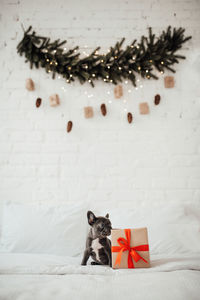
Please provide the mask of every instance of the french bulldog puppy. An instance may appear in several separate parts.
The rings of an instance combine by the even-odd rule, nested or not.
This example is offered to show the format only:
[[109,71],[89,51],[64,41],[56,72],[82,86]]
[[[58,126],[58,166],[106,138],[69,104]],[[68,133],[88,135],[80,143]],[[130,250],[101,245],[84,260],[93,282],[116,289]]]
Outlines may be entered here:
[[88,260],[90,256],[94,261],[91,262],[92,265],[110,265],[111,267],[111,241],[107,238],[111,233],[112,226],[110,221],[109,218],[109,214],[108,214],[104,217],[96,217],[93,212],[89,211],[87,213],[88,222],[91,227],[86,242],[86,248],[84,252],[84,254],[81,265],[86,265]]

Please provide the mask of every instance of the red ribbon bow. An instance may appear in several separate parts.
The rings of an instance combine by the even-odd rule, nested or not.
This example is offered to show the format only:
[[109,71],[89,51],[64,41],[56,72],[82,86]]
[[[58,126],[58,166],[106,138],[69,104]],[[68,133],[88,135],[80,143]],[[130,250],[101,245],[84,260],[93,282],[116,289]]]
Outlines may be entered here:
[[119,252],[116,259],[115,263],[115,267],[118,263],[120,267],[122,254],[124,251],[128,251],[128,268],[134,268],[134,265],[133,260],[136,262],[138,262],[141,258],[146,264],[147,262],[143,257],[139,255],[137,251],[147,251],[149,250],[149,246],[148,244],[136,246],[134,247],[130,247],[131,234],[131,230],[129,229],[125,229],[126,239],[121,237],[120,238],[119,237],[117,241],[120,246],[112,246],[112,252]]

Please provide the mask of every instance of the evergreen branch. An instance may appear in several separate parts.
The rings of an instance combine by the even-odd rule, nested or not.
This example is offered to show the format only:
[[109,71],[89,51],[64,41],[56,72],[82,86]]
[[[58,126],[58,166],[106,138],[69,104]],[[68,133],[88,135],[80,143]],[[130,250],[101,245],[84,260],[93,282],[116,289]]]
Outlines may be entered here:
[[149,37],[142,36],[140,41],[137,45],[135,40],[123,50],[122,47],[125,38],[115,44],[115,46],[110,48],[109,52],[106,55],[98,54],[100,47],[96,48],[90,55],[80,59],[80,52],[77,52],[78,46],[65,52],[62,47],[67,41],[56,40],[50,43],[50,38],[38,36],[33,30],[31,34],[32,26],[28,26],[30,27],[24,32],[24,36],[17,46],[17,51],[21,56],[24,55],[26,59],[25,62],[30,62],[30,68],[37,67],[35,68],[43,67],[48,73],[52,72],[52,76],[54,80],[56,74],[59,74],[65,78],[68,84],[78,78],[81,84],[88,82],[94,87],[94,80],[103,80],[104,82],[116,84],[123,81],[123,79],[130,80],[135,87],[136,85],[136,76],[139,75],[144,78],[151,79],[159,79],[153,72],[156,68],[159,72],[164,73],[165,69],[175,72],[171,66],[179,62],[180,59],[185,59],[185,57],[176,53],[182,46],[186,42],[191,38],[191,36],[185,37],[184,35],[185,29],[180,28],[172,30],[170,25],[157,39],[149,27]]

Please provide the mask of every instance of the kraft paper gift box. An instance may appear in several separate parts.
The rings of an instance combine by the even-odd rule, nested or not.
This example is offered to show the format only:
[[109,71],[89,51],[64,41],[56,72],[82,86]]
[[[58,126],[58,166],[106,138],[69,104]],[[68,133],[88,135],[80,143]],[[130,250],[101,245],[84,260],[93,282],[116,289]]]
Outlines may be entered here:
[[150,267],[149,247],[148,242],[148,237],[147,228],[137,228],[133,229],[111,229],[111,238],[112,264],[112,268],[116,269],[121,268],[146,268]]

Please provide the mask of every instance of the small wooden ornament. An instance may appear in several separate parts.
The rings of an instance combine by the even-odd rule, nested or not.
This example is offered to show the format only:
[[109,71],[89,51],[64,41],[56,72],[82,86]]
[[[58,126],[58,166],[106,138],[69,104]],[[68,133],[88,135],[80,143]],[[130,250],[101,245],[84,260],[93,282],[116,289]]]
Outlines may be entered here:
[[165,88],[173,88],[175,84],[174,79],[174,77],[172,76],[167,76],[165,77],[164,78],[164,82]]
[[160,101],[161,98],[159,94],[157,94],[156,96],[155,94],[154,103],[155,105],[159,105]]
[[60,104],[60,100],[58,94],[54,94],[49,97],[50,105],[50,106],[54,107],[59,105]]
[[149,114],[149,106],[147,102],[144,102],[139,104],[140,114]]
[[104,103],[100,105],[102,106],[99,108],[101,108],[101,112],[103,116],[106,116],[107,112],[106,105]]
[[92,118],[94,114],[93,109],[93,107],[89,106],[85,107],[84,108],[84,114],[86,119],[91,118]]
[[122,97],[123,95],[123,89],[122,85],[117,85],[114,89],[114,95],[116,99],[118,99]]
[[128,123],[132,123],[133,118],[132,113],[128,112],[127,115],[127,117]]
[[29,79],[26,79],[26,85],[25,85],[27,90],[31,91],[35,90],[35,86],[33,80],[31,78],[27,78]]
[[37,108],[40,107],[41,103],[42,103],[42,99],[41,98],[37,98],[36,101],[36,106]]
[[67,132],[69,133],[72,129],[73,124],[72,121],[68,121],[67,128]]

